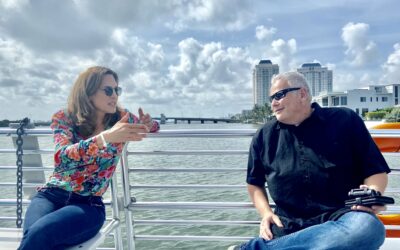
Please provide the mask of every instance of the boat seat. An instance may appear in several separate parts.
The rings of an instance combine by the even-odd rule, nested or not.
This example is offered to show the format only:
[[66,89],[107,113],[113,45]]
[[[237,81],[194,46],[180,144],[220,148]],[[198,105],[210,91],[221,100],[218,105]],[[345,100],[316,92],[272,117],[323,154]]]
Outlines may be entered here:
[[386,227],[386,238],[384,243],[380,248],[380,250],[388,250],[399,249],[400,243],[400,214],[379,214],[378,217]]
[[[0,245],[2,250],[16,250],[19,245],[19,243],[22,237],[22,228],[0,228]],[[101,244],[103,243],[106,236],[106,234],[101,231],[98,234],[89,240],[83,243],[70,247],[66,248],[66,250],[93,250]]]
[[[400,214],[382,214],[378,215],[378,217],[387,228],[386,231],[386,238],[400,238]],[[388,228],[389,226],[393,228]]]
[[399,249],[400,243],[400,238],[386,238],[384,244],[378,249],[381,250],[394,250]]

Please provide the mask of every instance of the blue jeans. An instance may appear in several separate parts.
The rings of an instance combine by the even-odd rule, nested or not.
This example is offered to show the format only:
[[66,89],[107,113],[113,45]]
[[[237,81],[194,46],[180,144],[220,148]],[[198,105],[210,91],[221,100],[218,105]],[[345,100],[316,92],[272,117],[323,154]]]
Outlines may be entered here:
[[63,249],[68,246],[79,244],[91,238],[97,234],[101,228],[105,220],[105,208],[101,197],[91,196],[83,196],[57,188],[46,188],[39,191],[33,199],[26,212],[23,229],[23,237],[20,245],[18,249],[23,250],[33,249],[31,250]]
[[308,249],[319,250],[325,250],[329,249],[336,250],[346,250],[350,249],[355,250],[376,250],[382,245],[385,239],[385,230],[384,226],[376,216],[372,214],[364,212],[355,211],[349,212],[343,215],[336,221],[328,221],[324,223],[312,226],[294,233],[268,241],[261,238],[255,238],[240,246],[240,250],[264,250],[268,249],[297,250],[304,250]]

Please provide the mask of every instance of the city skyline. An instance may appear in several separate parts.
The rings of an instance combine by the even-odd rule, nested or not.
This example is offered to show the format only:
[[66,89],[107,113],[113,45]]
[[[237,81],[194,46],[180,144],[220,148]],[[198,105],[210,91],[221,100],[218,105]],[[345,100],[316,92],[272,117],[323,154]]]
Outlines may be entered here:
[[262,1],[249,0],[143,1],[57,1],[45,0],[29,1],[0,0],[0,106],[0,119],[16,120],[27,116],[34,120],[49,120],[52,113],[65,106],[69,91],[78,74],[90,66],[103,65],[114,69],[119,75],[123,93],[120,99],[121,104],[136,114],[139,107],[156,117],[163,113],[168,116],[225,117],[253,107],[253,93],[252,72],[259,60],[268,59],[279,66],[279,72],[298,69],[303,63],[318,63],[333,71],[333,91],[359,88],[374,84],[392,84],[400,82],[400,18],[397,13],[400,6],[400,2],[392,0],[317,1],[274,0]]

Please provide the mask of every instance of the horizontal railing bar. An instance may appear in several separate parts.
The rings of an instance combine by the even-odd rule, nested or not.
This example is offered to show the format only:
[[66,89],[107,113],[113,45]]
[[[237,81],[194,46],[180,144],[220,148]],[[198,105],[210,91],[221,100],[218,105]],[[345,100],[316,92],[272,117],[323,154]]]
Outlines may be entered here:
[[239,171],[241,172],[246,171],[246,168],[131,168],[130,167],[129,172],[230,172]]
[[162,240],[183,241],[232,241],[230,242],[237,241],[247,241],[253,238],[255,236],[251,237],[239,236],[198,236],[192,235],[194,236],[186,235],[182,236],[174,235],[142,235],[138,234],[140,235],[135,235],[135,240]]
[[[32,150],[24,149],[23,152],[24,155],[41,154],[54,154],[54,150],[50,149],[44,149]],[[15,154],[16,153],[16,149],[0,149],[0,153],[11,153]]]
[[[245,168],[131,168],[127,171],[132,172],[242,172],[248,170]],[[42,167],[34,167],[24,166],[23,169],[24,172],[45,171],[50,171],[54,170],[54,166]],[[0,170],[17,170],[17,166],[0,166]],[[400,175],[400,169],[394,168],[392,168],[391,171],[390,175]]]
[[261,221],[220,221],[200,220],[134,220],[134,224],[137,225],[187,225],[191,224],[198,225],[245,225],[259,225]]
[[129,155],[243,155],[248,154],[248,150],[165,150],[161,151],[134,151],[126,153]]
[[[254,209],[253,203],[241,202],[137,202],[131,203],[127,208],[131,210],[140,209]],[[380,212],[383,214],[400,214],[400,206],[394,205],[388,205],[386,211]],[[270,205],[273,209],[275,207],[275,203],[270,203]]]
[[[249,150],[165,150],[159,151],[130,151],[126,153],[129,155],[247,155]],[[39,150],[23,150],[24,155],[48,154],[53,154],[55,150],[49,149],[43,149]],[[0,149],[0,153],[6,153],[15,154],[17,150],[13,149]],[[383,155],[394,156],[400,156],[400,153],[383,153]]]
[[[215,189],[224,188],[246,188],[246,185],[234,184],[236,185],[206,185],[208,184],[202,185],[195,184],[191,185],[178,185],[180,184],[174,185],[160,185],[162,184],[156,185],[151,185],[139,184],[137,185],[130,185],[131,190],[132,189],[137,188],[175,188],[177,189],[182,188],[191,188],[195,189],[202,188],[208,189],[209,188],[217,188]],[[400,188],[387,188],[384,193],[400,193]],[[265,187],[268,188],[268,186]]]
[[[53,134],[52,130],[48,127],[44,128],[25,129],[24,131],[26,135],[51,135]],[[13,128],[1,128],[0,131],[0,135],[16,135],[16,133],[17,129]]]
[[[251,203],[237,202],[134,202],[136,203],[132,203],[127,207],[131,210],[138,209],[245,209],[254,208]],[[271,206],[275,206],[272,203]]]
[[[248,150],[158,150],[156,151],[128,151],[127,154],[130,155],[246,155],[248,154]],[[400,152],[383,152],[381,153],[385,156],[389,156],[400,157]]]
[[[239,226],[237,225],[244,226],[259,226],[260,222],[261,221],[219,221],[199,220],[134,220],[135,225],[214,225]],[[385,225],[385,228],[388,229],[396,230],[400,230],[400,225]]]
[[[175,137],[181,135],[193,136],[200,135],[208,135],[212,136],[221,135],[235,135],[250,136],[254,135],[257,129],[186,129],[184,130],[161,130],[156,133],[152,133],[148,134],[148,137]],[[391,135],[391,137],[400,138],[399,129],[368,129],[368,130],[372,136],[381,137],[385,135]],[[25,129],[25,134],[30,135],[52,135],[52,130],[48,127],[44,128]],[[17,129],[13,128],[0,128],[0,135],[16,135]]]
[[[23,187],[39,187],[43,186],[43,183],[23,183]],[[5,183],[1,183],[0,181],[0,187],[16,187],[16,182],[8,183],[10,182]]]
[[[220,136],[252,136],[256,133],[256,129],[187,129],[183,130],[161,130],[156,133],[151,133],[147,134],[147,137],[176,137],[185,136],[189,137],[204,136],[213,136],[211,137]],[[26,135],[52,135],[52,130],[49,128],[36,128],[34,129],[25,129],[24,131]],[[0,135],[16,135],[16,129],[10,128],[2,128],[0,131]]]
[[208,236],[186,235],[182,236],[170,235],[143,235],[137,234],[139,235],[135,235],[135,239],[138,240],[158,240],[185,241],[228,241],[232,242],[237,241],[246,241],[250,240],[254,238],[254,236]]
[[133,189],[139,188],[142,189],[181,189],[191,188],[189,189],[208,189],[212,188],[219,189],[235,189],[239,188],[242,189],[246,188],[246,185],[130,185],[130,188]]
[[[25,171],[43,171],[54,170],[54,166],[42,167],[37,167],[23,166],[22,170]],[[15,170],[18,168],[15,166],[0,166],[0,170]]]
[[[16,205],[16,199],[0,199],[0,206],[11,206]],[[22,202],[23,205],[28,205],[30,204],[30,200],[28,199],[23,199]],[[103,203],[106,205],[111,205],[111,200],[109,199],[105,199],[107,200],[103,200]]]
[[154,133],[150,133],[146,135],[146,138],[212,138],[229,138],[246,137],[250,137],[254,135],[254,133],[224,133],[220,134],[214,133],[198,133],[194,132],[196,133],[184,133],[172,134],[158,133],[160,134]]
[[[153,189],[162,188],[176,189],[183,188],[204,189],[217,188],[215,189],[223,188],[227,189],[246,188],[246,185],[195,185],[197,184],[189,185],[163,185],[159,184],[161,185],[130,185],[131,190],[132,189],[139,188],[148,189],[155,188]],[[0,187],[16,187],[16,184],[13,182],[0,182]],[[43,183],[23,183],[24,188],[25,187],[39,187],[43,186]],[[400,193],[400,188],[387,188],[384,193]]]
[[253,136],[257,130],[258,129],[186,129],[184,130],[160,130],[159,132],[150,134],[149,135],[153,137],[163,137],[172,136],[174,137],[178,135],[204,135],[209,136],[209,135],[213,136],[218,135],[230,135]]
[[[247,155],[249,150],[165,150],[159,151],[128,151],[127,154],[130,155]],[[29,150],[26,149],[23,151],[24,155],[49,154],[53,154],[55,150],[51,149]],[[397,157],[400,156],[400,152],[383,152],[383,155],[388,156],[393,156]],[[17,150],[13,149],[0,149],[0,153],[6,153],[15,154]]]
[[[247,170],[247,168],[131,168],[130,167],[129,172],[161,172],[159,173],[166,172],[243,172]],[[388,175],[400,175],[400,169],[395,168],[397,169],[392,168],[391,170],[392,172]]]
[[[0,221],[14,221],[18,218],[17,217],[13,216],[0,216]],[[107,216],[106,221],[110,221],[114,219],[110,217],[108,217]],[[23,221],[25,217],[22,217]]]

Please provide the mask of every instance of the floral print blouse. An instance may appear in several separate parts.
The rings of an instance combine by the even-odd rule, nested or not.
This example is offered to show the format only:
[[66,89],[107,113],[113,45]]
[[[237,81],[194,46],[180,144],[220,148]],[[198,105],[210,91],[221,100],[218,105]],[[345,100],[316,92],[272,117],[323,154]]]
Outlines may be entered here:
[[[104,148],[99,148],[96,143],[96,137],[85,138],[80,135],[72,121],[69,117],[65,110],[61,110],[54,114],[52,118],[51,129],[53,130],[55,147],[55,152],[54,156],[55,168],[47,183],[44,185],[47,187],[56,187],[85,196],[93,195],[94,196],[100,196],[104,194],[114,173],[123,149],[124,143],[108,143]],[[159,129],[159,123],[153,120],[153,126],[149,132],[157,132]],[[136,116],[130,113],[129,123],[136,123],[140,120]],[[122,116],[129,111],[125,111],[120,115]]]

